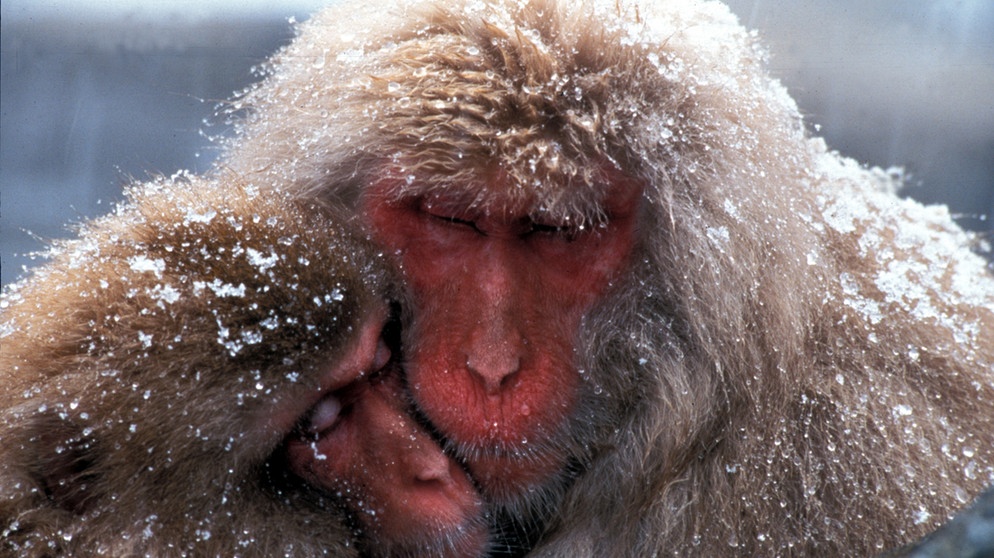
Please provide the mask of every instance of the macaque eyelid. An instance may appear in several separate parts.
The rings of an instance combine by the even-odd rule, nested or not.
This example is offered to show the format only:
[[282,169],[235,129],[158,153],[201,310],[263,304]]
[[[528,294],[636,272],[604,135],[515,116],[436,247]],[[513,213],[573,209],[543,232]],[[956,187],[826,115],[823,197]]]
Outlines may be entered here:
[[449,215],[443,212],[434,211],[427,209],[423,206],[419,206],[419,211],[434,221],[437,222],[457,227],[470,229],[476,232],[481,232],[474,221],[464,218]]
[[580,230],[580,227],[575,227],[569,224],[563,225],[540,223],[533,222],[530,230],[533,232],[560,233]]
[[453,224],[466,226],[473,227],[475,230],[476,226],[473,221],[462,219],[455,217],[447,216],[433,213],[429,213],[430,216],[436,219]]
[[583,235],[591,232],[592,227],[588,225],[577,225],[573,223],[562,225],[542,223],[532,223],[532,224],[527,234],[535,234],[558,240],[572,241]]
[[342,400],[338,397],[334,395],[330,395],[321,399],[311,410],[308,414],[305,426],[305,431],[310,435],[317,435],[337,425],[342,414],[344,408]]
[[560,219],[538,218],[533,218],[530,231],[550,235],[566,237],[570,240],[574,240],[579,237],[601,232],[611,226],[615,220],[622,221],[627,218],[626,214],[618,212],[609,212],[601,210],[591,215],[566,216]]
[[390,361],[392,356],[392,352],[386,342],[382,337],[378,341],[377,345],[371,366],[371,370],[374,374],[382,370]]

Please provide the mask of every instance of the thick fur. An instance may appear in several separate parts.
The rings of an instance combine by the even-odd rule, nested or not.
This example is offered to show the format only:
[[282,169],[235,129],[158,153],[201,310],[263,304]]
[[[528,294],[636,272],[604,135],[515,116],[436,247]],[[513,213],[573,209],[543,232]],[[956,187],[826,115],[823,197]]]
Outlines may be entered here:
[[331,211],[318,204],[297,203],[284,194],[264,191],[232,178],[214,183],[199,179],[164,180],[132,189],[129,202],[111,215],[87,224],[78,238],[55,248],[53,260],[4,294],[0,361],[0,554],[22,556],[348,556],[354,554],[352,538],[335,506],[284,477],[281,464],[267,462],[293,426],[293,408],[315,395],[320,370],[349,347],[357,325],[385,307],[386,274],[363,240],[350,237]]
[[687,0],[575,2],[493,0],[397,3],[393,0],[332,8],[301,27],[298,39],[274,57],[265,82],[230,105],[247,114],[220,167],[268,187],[352,205],[382,172],[433,176],[408,187],[461,194],[469,205],[489,200],[485,177],[499,169],[510,191],[535,200],[535,211],[598,221],[598,173],[605,160],[645,184],[640,239],[630,273],[585,321],[577,365],[588,381],[574,429],[579,476],[565,492],[548,490],[496,515],[544,519],[528,526],[536,541],[517,541],[541,556],[813,556],[866,556],[906,543],[933,529],[994,479],[994,278],[945,210],[897,198],[898,178],[838,156],[808,134],[789,94],[763,69],[764,52],[722,4]]

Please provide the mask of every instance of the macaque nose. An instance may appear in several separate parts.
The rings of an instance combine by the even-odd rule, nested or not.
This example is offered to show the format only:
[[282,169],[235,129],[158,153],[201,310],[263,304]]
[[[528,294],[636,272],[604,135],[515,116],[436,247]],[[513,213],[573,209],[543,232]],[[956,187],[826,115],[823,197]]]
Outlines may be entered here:
[[466,367],[475,380],[481,384],[488,395],[497,395],[520,370],[521,362],[519,354],[511,342],[504,342],[499,345],[486,347],[481,350],[476,350],[467,358]]
[[417,462],[413,464],[412,469],[415,481],[425,483],[431,483],[435,482],[445,484],[453,481],[450,466],[450,460],[445,454],[440,451],[420,451],[418,452],[412,452],[408,455]]
[[487,253],[487,260],[478,266],[480,274],[478,298],[475,302],[480,318],[470,336],[466,349],[466,366],[473,379],[481,385],[487,395],[496,395],[509,386],[509,381],[515,378],[521,368],[524,342],[521,327],[516,317],[520,316],[521,292],[520,286],[529,282],[520,276],[518,263],[507,251],[498,246]]

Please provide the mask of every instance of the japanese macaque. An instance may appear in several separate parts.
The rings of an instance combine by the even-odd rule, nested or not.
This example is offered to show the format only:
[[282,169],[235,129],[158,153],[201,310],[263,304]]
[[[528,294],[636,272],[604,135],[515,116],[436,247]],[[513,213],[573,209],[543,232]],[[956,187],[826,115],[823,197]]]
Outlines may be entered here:
[[926,207],[895,195],[901,177],[845,159],[808,134],[792,98],[763,68],[764,50],[720,3],[698,1],[386,0],[334,6],[301,26],[298,38],[273,58],[265,81],[230,104],[243,117],[216,172],[233,172],[265,187],[349,207],[402,273],[407,303],[402,314],[403,370],[417,412],[450,453],[464,462],[494,517],[500,553],[551,556],[864,556],[902,545],[933,529],[994,479],[994,279],[964,233],[942,207]]
[[85,226],[79,239],[60,246],[51,262],[4,296],[0,365],[0,553],[22,556],[356,556],[470,556],[484,554],[488,538],[482,503],[468,476],[411,416],[398,363],[383,333],[389,317],[390,272],[365,239],[350,234],[331,208],[255,188],[230,176],[224,181],[164,180],[133,189],[128,205]]

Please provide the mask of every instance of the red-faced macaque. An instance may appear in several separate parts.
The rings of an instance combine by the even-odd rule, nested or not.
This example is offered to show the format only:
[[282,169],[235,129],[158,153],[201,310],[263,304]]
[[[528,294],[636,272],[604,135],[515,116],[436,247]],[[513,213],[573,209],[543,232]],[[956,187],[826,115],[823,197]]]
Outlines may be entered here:
[[273,57],[264,82],[232,103],[232,111],[248,108],[215,172],[236,172],[253,183],[348,207],[401,271],[406,303],[401,318],[405,379],[418,416],[469,472],[491,510],[501,552],[550,556],[866,556],[907,542],[934,528],[994,479],[994,278],[944,208],[926,207],[895,195],[900,177],[853,163],[809,134],[790,95],[763,70],[764,51],[722,4],[706,1],[384,0],[334,6],[301,26],[296,40]]
[[3,295],[0,367],[0,521],[2,553],[20,556],[473,556],[483,554],[489,537],[482,504],[467,474],[412,416],[399,364],[383,334],[390,313],[391,273],[366,240],[352,234],[331,208],[263,190],[230,176],[220,182],[195,179],[164,180],[132,189],[129,202],[111,215],[84,225],[79,238],[58,247],[52,261]]

